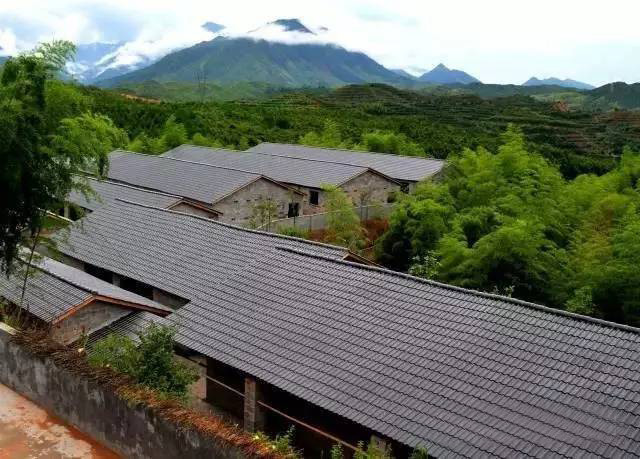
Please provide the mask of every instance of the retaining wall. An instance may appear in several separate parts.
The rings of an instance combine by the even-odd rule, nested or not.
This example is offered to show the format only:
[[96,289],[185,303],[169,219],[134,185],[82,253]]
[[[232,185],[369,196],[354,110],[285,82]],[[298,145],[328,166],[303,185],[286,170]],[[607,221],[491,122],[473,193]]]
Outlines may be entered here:
[[72,425],[122,456],[129,458],[214,458],[231,459],[245,457],[243,452],[235,446],[224,444],[203,433],[181,427],[171,421],[161,417],[145,406],[133,406],[110,390],[58,366],[51,359],[36,357],[11,340],[13,331],[0,322],[0,382],[33,401],[41,407]]

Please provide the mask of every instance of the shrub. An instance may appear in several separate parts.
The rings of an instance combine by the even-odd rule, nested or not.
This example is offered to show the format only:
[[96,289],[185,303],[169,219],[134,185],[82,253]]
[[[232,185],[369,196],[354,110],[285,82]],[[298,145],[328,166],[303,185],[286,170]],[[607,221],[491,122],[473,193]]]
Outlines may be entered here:
[[180,362],[176,361],[173,351],[175,330],[170,327],[153,325],[139,335],[140,341],[138,345],[129,337],[112,334],[97,342],[89,354],[89,362],[92,366],[113,368],[117,372],[129,375],[138,383],[168,397],[175,398],[183,398],[187,395],[189,386],[197,380],[197,374],[193,369]]

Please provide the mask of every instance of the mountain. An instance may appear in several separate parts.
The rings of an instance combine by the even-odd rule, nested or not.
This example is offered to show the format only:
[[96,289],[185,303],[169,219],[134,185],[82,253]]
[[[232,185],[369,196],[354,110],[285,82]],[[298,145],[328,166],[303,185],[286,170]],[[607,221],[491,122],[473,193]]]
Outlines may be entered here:
[[561,79],[553,77],[544,79],[539,79],[535,77],[532,77],[524,83],[523,82],[523,86],[541,86],[545,85],[550,86],[557,86],[576,89],[589,90],[596,88],[589,84],[574,80],[570,79]]
[[[75,60],[70,62],[66,65],[66,69],[71,76],[77,80],[84,83],[88,83],[92,82],[104,72],[109,66],[109,56],[114,54],[124,43],[123,42],[113,43],[98,43],[81,44],[77,46]],[[131,69],[123,70],[123,73]]]
[[418,81],[426,83],[441,84],[454,84],[458,83],[463,84],[478,83],[481,81],[461,70],[450,69],[441,63],[433,69],[425,73],[417,79]]
[[301,36],[306,40],[317,40],[314,33],[296,19],[281,19],[265,25],[272,33],[275,26],[281,33],[273,40],[262,39],[260,33],[237,37],[221,36],[169,54],[150,66],[105,81],[100,84],[110,87],[152,80],[160,83],[171,82],[196,82],[202,79],[219,84],[229,84],[241,82],[257,82],[284,87],[302,87],[335,86],[353,83],[380,82],[395,84],[404,84],[411,81],[387,69],[363,53],[350,51],[339,46],[318,41],[300,41]]
[[316,34],[310,30],[297,19],[279,19],[268,24],[269,25],[273,25],[280,26],[286,32],[299,32],[303,33]]
[[586,93],[588,97],[588,104],[591,108],[608,109],[614,108],[633,109],[640,109],[640,83],[629,84],[622,82],[613,82],[592,90]]
[[185,40],[192,40],[180,45],[174,45],[168,49],[168,44],[160,40],[107,43],[98,42],[78,45],[75,60],[67,64],[66,68],[71,77],[82,83],[91,84],[101,80],[113,78],[126,73],[148,66],[170,52],[189,46],[204,38],[208,39],[212,38],[221,31],[225,29],[223,25],[212,22],[205,22],[201,27],[201,38],[195,39],[190,37]]
[[212,22],[205,22],[201,27],[206,30],[213,33],[217,33],[225,29],[225,26],[223,25]]
[[413,75],[402,69],[389,69],[393,72],[396,73],[396,74],[409,79],[412,80],[416,80],[416,77]]

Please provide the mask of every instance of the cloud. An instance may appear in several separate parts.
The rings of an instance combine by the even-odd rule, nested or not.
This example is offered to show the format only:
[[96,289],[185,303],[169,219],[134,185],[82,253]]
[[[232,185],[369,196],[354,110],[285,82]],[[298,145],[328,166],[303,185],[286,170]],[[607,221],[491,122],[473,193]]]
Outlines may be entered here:
[[134,42],[121,51],[120,62],[131,62],[143,56],[158,56],[167,51],[206,39],[199,26],[208,20],[227,26],[230,34],[244,34],[278,18],[300,18],[305,25],[312,27],[326,26],[330,30],[317,38],[284,36],[279,30],[263,29],[264,37],[287,42],[314,40],[339,44],[347,49],[363,51],[389,68],[428,69],[443,61],[449,67],[462,69],[486,82],[519,83],[534,75],[555,75],[601,84],[613,78],[631,82],[640,80],[640,60],[637,53],[640,31],[636,24],[640,11],[640,3],[626,0],[609,0],[605,5],[600,2],[580,0],[538,0],[534,9],[525,0],[460,0],[456,2],[421,0],[326,0],[319,1],[277,0],[266,2],[251,0],[236,0],[222,4],[208,0],[22,0],[0,2],[0,46],[17,51],[29,48],[39,41],[65,37],[79,44],[93,41]]

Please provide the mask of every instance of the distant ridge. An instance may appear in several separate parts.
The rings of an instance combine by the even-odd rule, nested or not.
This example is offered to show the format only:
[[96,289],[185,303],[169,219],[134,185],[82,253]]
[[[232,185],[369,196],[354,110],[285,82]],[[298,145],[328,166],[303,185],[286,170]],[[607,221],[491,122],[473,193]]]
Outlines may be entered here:
[[570,79],[561,79],[553,77],[548,78],[544,79],[539,79],[535,77],[532,77],[524,83],[523,82],[523,86],[537,86],[550,85],[576,89],[589,90],[596,88],[589,84],[582,82]]
[[411,80],[415,80],[418,78],[413,75],[402,69],[389,69],[393,72],[403,77],[407,78]]
[[423,83],[443,84],[460,84],[481,83],[478,79],[461,70],[450,69],[441,63],[433,69],[425,73],[417,79]]

